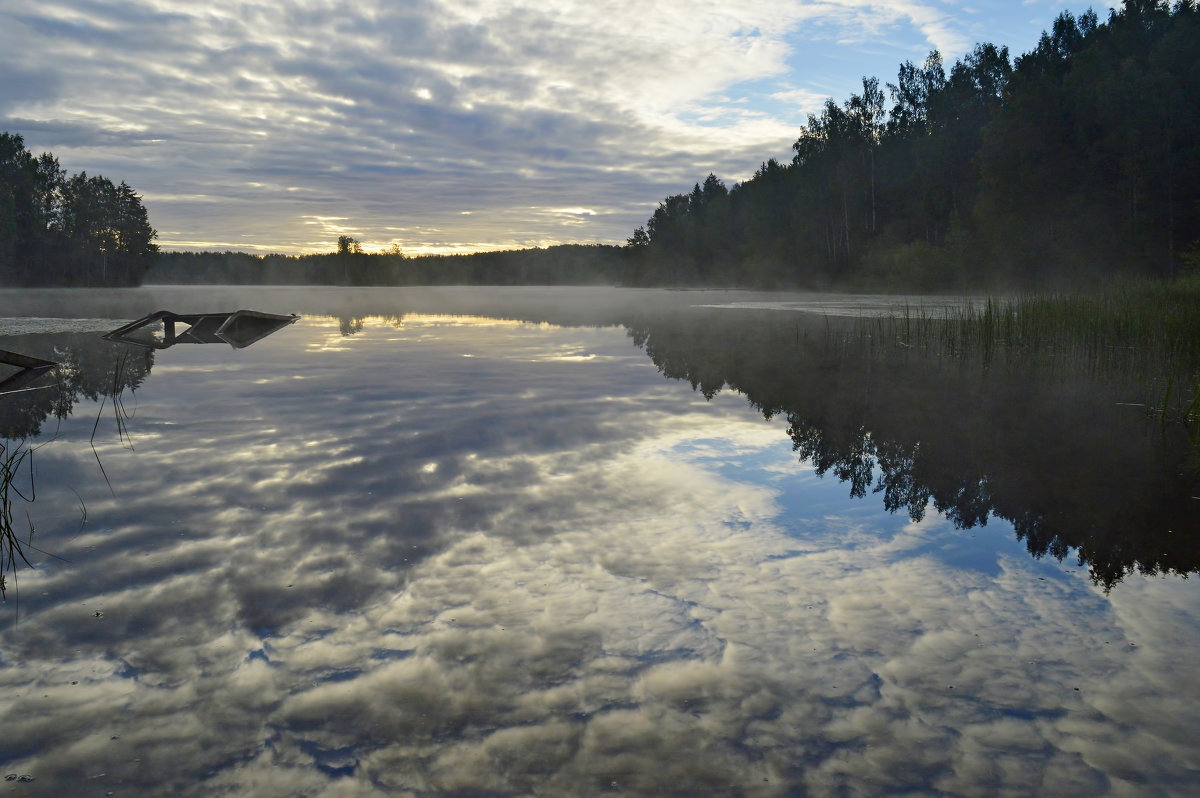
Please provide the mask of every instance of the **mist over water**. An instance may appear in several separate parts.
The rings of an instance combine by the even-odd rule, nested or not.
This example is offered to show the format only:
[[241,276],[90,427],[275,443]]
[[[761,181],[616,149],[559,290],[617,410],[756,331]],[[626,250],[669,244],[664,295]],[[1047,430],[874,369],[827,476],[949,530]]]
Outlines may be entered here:
[[[937,295],[871,295],[804,292],[643,289],[592,287],[484,287],[458,286],[402,288],[319,288],[288,286],[245,286],[211,287],[150,286],[131,289],[38,289],[0,290],[0,306],[6,316],[75,319],[91,316],[113,319],[133,319],[159,309],[194,308],[190,311],[249,307],[267,312],[343,316],[395,316],[406,312],[491,315],[535,321],[550,320],[564,324],[616,324],[631,314],[701,306],[798,311],[839,316],[873,315],[906,308],[931,314],[979,303],[980,298]],[[9,318],[7,324],[29,323],[19,318]]]
[[[1,349],[51,354],[65,366],[53,386],[0,399],[7,445],[36,445],[36,499],[26,509],[37,547],[9,597],[0,649],[0,772],[34,777],[15,785],[20,795],[65,795],[91,789],[139,794],[741,794],[864,793],[1183,794],[1195,780],[1200,693],[1189,665],[1200,651],[1196,551],[1187,448],[1165,443],[1158,423],[1116,410],[1120,385],[981,372],[960,364],[858,360],[833,347],[821,309],[846,310],[849,300],[827,297],[603,289],[231,291],[161,288],[91,293],[4,294]],[[182,313],[251,309],[305,317],[247,348],[180,345],[152,352],[99,340],[92,319],[126,321],[163,308]]]

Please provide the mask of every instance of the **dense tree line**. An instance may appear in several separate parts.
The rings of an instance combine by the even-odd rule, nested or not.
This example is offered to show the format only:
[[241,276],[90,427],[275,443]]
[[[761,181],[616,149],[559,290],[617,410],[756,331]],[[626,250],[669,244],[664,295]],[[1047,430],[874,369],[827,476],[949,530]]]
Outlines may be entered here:
[[69,177],[50,152],[37,157],[25,149],[22,136],[0,132],[0,285],[130,285],[139,283],[158,247],[152,241],[157,235],[138,194],[124,182],[116,186],[106,177],[80,172]]
[[300,256],[260,255],[236,252],[167,252],[158,255],[146,281],[173,284],[278,284],[305,285],[574,285],[611,284],[624,281],[628,260],[622,247],[602,245],[561,245],[548,248],[453,255],[406,257],[396,248],[389,252],[367,254],[356,240],[344,236],[338,241],[338,252]]
[[638,262],[635,281],[645,284],[857,285],[923,287],[1071,279],[1118,271],[1167,276],[1200,261],[1200,17],[1195,1],[1127,0],[1102,23],[1094,12],[1061,14],[1033,51],[1011,61],[1007,48],[982,43],[947,69],[936,50],[921,64],[903,63],[893,84],[864,77],[862,89],[840,105],[831,99],[799,132],[790,164],[766,161],[751,179],[729,188],[713,174],[689,193],[668,197],[626,243]]

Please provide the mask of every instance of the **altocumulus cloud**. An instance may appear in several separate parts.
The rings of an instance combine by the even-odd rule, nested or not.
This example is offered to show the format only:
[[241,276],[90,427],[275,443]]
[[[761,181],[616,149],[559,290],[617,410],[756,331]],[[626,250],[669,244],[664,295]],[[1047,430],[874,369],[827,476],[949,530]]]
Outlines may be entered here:
[[811,81],[794,72],[801,59],[835,46],[871,59],[889,36],[905,44],[885,48],[884,79],[902,58],[919,58],[933,46],[955,56],[979,37],[969,16],[959,18],[935,0],[788,2],[476,2],[468,0],[249,3],[154,0],[117,2],[0,0],[0,127],[23,134],[31,148],[53,150],[72,172],[82,168],[128,181],[143,193],[165,247],[327,252],[338,234],[352,234],[374,248],[396,243],[413,252],[538,245],[567,241],[622,241],[664,195],[682,190],[711,170],[732,180],[747,177],[766,156],[785,156],[801,122],[827,95],[843,98],[867,67],[853,66],[850,81],[815,70]]

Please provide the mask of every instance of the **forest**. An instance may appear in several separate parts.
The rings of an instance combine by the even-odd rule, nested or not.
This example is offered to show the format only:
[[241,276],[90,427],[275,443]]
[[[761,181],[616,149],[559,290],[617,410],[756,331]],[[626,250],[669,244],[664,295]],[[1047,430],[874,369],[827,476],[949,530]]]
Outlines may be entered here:
[[139,285],[158,247],[152,241],[158,235],[150,225],[141,197],[123,181],[118,185],[100,175],[89,176],[83,171],[69,177],[54,155],[45,152],[38,158],[25,149],[22,136],[0,132],[0,284],[20,286],[43,285],[92,286]]
[[791,163],[766,160],[751,179],[729,187],[712,173],[688,193],[667,197],[626,243],[635,260],[635,285],[669,284],[950,289],[1002,285],[1076,286],[1086,280],[1117,275],[1169,277],[1200,265],[1200,14],[1194,1],[1127,0],[1102,23],[1095,12],[1061,14],[1031,52],[1011,60],[1007,48],[981,43],[947,70],[937,50],[919,64],[903,63],[894,84],[864,77],[861,91],[840,104],[828,99],[820,113],[810,115],[794,144]]

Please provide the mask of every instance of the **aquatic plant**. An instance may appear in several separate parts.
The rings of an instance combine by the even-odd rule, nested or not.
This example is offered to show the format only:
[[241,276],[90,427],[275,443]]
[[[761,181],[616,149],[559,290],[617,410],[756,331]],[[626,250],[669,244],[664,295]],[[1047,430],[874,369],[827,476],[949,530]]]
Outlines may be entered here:
[[[34,499],[33,448],[24,441],[0,441],[0,599],[6,598],[6,576],[12,573],[15,583],[18,561],[30,565],[25,553],[25,546],[31,542],[34,530],[30,522],[27,539],[23,542],[14,525],[14,511],[17,498],[28,502]],[[28,496],[17,486],[27,469],[29,488]]]
[[1118,377],[1140,388],[1141,396],[1130,396],[1130,404],[1140,405],[1167,418],[1191,423],[1200,420],[1200,278],[1187,278],[1169,282],[1145,280],[1112,282],[1092,292],[990,298],[936,314],[908,308],[890,315],[858,320],[851,329],[835,332],[840,349],[866,351],[889,358],[914,353],[963,362],[979,363],[986,368],[1009,366],[1046,369],[1064,376],[1085,375],[1107,378]]

